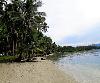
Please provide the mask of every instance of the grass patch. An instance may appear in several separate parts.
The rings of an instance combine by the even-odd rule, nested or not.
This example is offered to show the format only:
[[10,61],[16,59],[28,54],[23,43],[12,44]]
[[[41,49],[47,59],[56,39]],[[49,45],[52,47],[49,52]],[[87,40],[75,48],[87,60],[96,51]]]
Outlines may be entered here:
[[16,57],[14,56],[1,56],[0,59],[0,63],[5,62],[11,62],[15,61]]

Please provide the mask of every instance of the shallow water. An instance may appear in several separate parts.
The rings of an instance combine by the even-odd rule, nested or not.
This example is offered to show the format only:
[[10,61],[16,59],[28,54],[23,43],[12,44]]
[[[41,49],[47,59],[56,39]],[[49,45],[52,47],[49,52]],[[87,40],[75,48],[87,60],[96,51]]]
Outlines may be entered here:
[[64,71],[66,73],[71,75],[80,83],[100,83],[100,50],[90,50],[92,51],[78,53],[70,54],[70,56],[66,55],[66,57],[60,58],[57,62],[58,65],[60,69]]

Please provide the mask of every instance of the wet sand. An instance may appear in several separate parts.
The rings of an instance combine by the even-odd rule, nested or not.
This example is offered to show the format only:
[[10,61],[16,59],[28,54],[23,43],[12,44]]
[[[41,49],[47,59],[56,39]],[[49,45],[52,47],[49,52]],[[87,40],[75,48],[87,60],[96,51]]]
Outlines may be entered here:
[[57,69],[56,65],[51,62],[51,61],[46,60],[44,61],[36,62],[32,62],[26,63],[28,62],[24,63],[10,63],[4,64],[6,63],[0,63],[0,83],[77,83],[72,77],[66,74],[58,69]]

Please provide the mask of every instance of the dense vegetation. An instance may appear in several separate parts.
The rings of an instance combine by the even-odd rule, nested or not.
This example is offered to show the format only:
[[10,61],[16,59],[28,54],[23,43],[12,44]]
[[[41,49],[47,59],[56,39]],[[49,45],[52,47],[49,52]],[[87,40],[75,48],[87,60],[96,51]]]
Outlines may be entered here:
[[5,2],[8,0],[0,0],[0,54],[7,56],[21,56],[28,57],[35,56],[37,54],[47,54],[51,52],[52,44],[53,46],[51,38],[44,35],[43,36],[43,32],[46,32],[48,27],[46,22],[44,21],[46,20],[45,18],[46,14],[43,12],[39,12],[37,8],[42,6],[42,2],[38,0],[11,0],[11,2],[9,3]]
[[65,52],[73,52],[86,51],[94,49],[100,49],[100,47],[95,46],[91,45],[87,46],[79,46],[75,47],[69,46],[62,46],[64,47],[59,46],[57,47],[57,51],[60,52],[64,53]]
[[93,46],[85,47],[77,47],[75,48],[70,46],[66,47],[67,46],[61,47],[63,46],[57,46],[54,41],[53,43],[51,38],[44,35],[43,33],[46,32],[49,27],[47,25],[45,16],[46,16],[45,12],[40,12],[39,13],[38,8],[42,6],[42,2],[38,0],[9,0],[12,2],[8,3],[7,0],[0,0],[0,56],[3,56],[3,58],[0,58],[0,59],[4,60],[5,56],[9,56],[7,59],[7,61],[9,61],[8,58],[13,58],[15,61],[15,57],[20,58],[21,58],[20,61],[23,58],[30,58],[36,56],[43,55],[47,55],[52,53],[61,52],[69,52],[78,51],[94,49],[94,47]]

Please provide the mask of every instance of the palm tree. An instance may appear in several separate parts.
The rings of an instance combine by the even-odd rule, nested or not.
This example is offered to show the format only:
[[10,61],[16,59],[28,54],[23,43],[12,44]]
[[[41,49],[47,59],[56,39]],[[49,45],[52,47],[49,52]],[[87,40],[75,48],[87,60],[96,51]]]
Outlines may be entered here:
[[[3,46],[2,47],[3,50],[4,48],[5,47],[5,49],[8,49],[7,52],[14,56],[15,54],[16,56],[16,54],[21,56],[25,51],[26,55],[34,54],[35,51],[36,53],[37,48],[47,51],[47,50],[52,47],[50,47],[52,43],[52,40],[49,38],[43,35],[43,32],[46,32],[48,27],[46,22],[44,21],[46,20],[45,18],[46,14],[43,12],[38,12],[38,7],[40,7],[42,6],[42,2],[41,1],[33,0],[23,0],[25,1],[19,0],[11,0],[11,3],[6,3],[4,2],[6,1],[2,0],[0,2],[0,25],[1,27],[2,25],[2,29],[0,26],[0,29],[3,31],[1,32],[0,33],[1,34],[3,35],[1,36],[0,37],[0,45],[2,44],[6,46]],[[44,46],[42,45],[44,42]],[[45,48],[46,47],[48,48]]]

